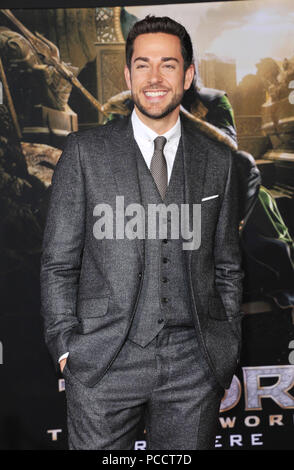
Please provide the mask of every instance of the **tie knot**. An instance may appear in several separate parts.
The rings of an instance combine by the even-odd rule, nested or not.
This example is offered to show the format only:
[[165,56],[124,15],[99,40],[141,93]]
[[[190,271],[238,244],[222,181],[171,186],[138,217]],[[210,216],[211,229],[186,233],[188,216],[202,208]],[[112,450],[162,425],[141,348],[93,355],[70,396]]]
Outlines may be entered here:
[[167,141],[167,139],[163,136],[158,136],[158,137],[154,139],[154,151],[158,150],[161,151],[162,151]]

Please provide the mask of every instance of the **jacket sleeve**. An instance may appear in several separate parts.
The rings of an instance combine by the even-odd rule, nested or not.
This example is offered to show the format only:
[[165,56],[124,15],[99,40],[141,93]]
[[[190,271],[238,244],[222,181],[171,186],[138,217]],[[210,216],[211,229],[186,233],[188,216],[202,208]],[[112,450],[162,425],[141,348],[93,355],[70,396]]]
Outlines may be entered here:
[[216,230],[214,250],[215,268],[215,280],[217,289],[221,296],[229,321],[231,321],[233,329],[236,325],[237,333],[240,334],[239,321],[243,314],[240,310],[242,301],[242,281],[244,274],[241,265],[242,261],[240,244],[239,229],[239,208],[238,179],[236,163],[234,156],[230,151],[229,166],[224,195],[220,211]]
[[85,230],[85,204],[84,183],[80,159],[77,134],[73,133],[67,137],[64,149],[57,163],[52,179],[51,194],[48,208],[43,240],[40,275],[41,289],[41,311],[44,321],[44,329],[45,341],[53,358],[55,366],[59,368],[58,361],[59,357],[67,351],[67,340],[73,329],[77,326],[78,322],[76,315],[76,304]]

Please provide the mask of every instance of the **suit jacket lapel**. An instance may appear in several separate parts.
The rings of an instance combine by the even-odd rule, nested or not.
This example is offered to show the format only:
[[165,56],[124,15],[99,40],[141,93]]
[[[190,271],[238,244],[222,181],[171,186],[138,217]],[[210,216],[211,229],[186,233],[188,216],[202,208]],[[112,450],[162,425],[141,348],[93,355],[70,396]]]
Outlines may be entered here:
[[[193,230],[193,204],[201,204],[201,200],[203,196],[203,192],[207,161],[207,145],[201,133],[198,132],[195,125],[181,113],[182,136],[185,184],[185,203],[189,205],[189,229],[191,233]],[[187,250],[188,258],[196,250]]]
[[[121,120],[118,124],[112,131],[107,140],[106,145],[110,163],[117,188],[117,196],[124,196],[124,207],[130,204],[136,203],[142,205],[137,169],[136,154],[136,143],[134,139],[131,118],[129,117]],[[144,240],[136,238],[136,245],[143,262]],[[132,216],[124,216],[125,225]]]

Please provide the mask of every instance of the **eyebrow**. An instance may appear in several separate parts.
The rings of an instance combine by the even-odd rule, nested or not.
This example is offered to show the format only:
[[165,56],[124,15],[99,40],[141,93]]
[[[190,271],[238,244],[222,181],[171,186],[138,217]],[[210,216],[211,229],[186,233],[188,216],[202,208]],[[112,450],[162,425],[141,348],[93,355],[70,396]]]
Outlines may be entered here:
[[[179,60],[177,58],[173,57],[161,57],[161,61],[164,62],[171,61],[171,60],[175,61],[179,63]],[[134,60],[134,64],[137,61],[141,60],[142,61],[148,62],[151,60],[147,57],[144,57],[140,56],[138,57]]]

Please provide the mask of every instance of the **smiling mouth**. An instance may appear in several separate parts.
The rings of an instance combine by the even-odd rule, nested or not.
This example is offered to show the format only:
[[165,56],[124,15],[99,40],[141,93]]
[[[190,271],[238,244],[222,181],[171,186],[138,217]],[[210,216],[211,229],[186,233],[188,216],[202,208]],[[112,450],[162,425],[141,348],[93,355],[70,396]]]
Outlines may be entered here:
[[144,95],[145,95],[147,99],[160,99],[164,97],[168,92],[167,90],[149,90],[145,91],[144,90]]

